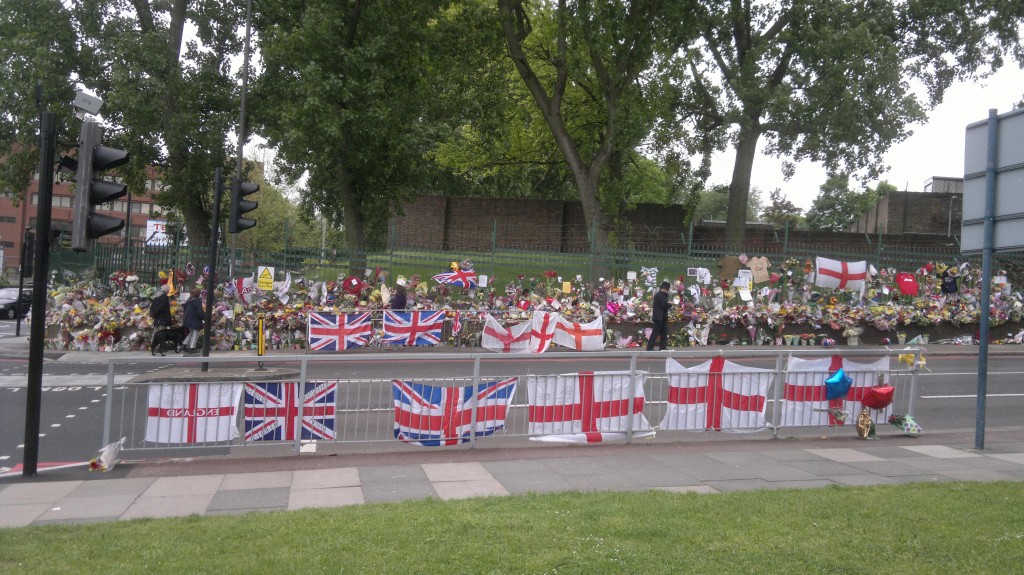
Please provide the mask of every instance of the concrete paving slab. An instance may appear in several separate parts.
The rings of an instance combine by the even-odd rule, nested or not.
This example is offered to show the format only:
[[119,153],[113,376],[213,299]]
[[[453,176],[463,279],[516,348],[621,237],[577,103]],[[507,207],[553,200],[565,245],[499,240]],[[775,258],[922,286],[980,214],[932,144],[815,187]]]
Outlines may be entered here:
[[941,459],[930,457],[912,457],[901,460],[906,464],[929,472],[945,472],[949,470],[958,470],[971,469],[974,460],[954,459]]
[[173,476],[157,478],[143,494],[143,497],[167,497],[211,495],[215,494],[224,480],[225,475],[201,475],[197,476]]
[[789,463],[800,462],[823,461],[822,457],[816,454],[811,453],[807,450],[803,449],[786,449],[782,450],[766,450],[760,453],[763,457],[779,462],[784,462]]
[[263,472],[226,475],[219,489],[222,491],[235,490],[244,490],[278,488],[287,488],[291,486],[293,471],[275,471],[273,472]]
[[367,502],[378,501],[395,501],[409,499],[420,499],[436,497],[436,493],[426,475],[421,465],[417,464],[376,467],[360,467],[359,472],[364,498]]
[[487,481],[495,479],[480,462],[476,462],[462,463],[421,464],[427,478],[432,482],[442,482]]
[[171,495],[151,497],[145,495],[135,500],[127,510],[121,515],[121,519],[152,518],[179,517],[193,515],[203,515],[207,510],[214,496],[213,492],[191,495]]
[[825,478],[837,484],[854,487],[857,486],[870,486],[896,483],[892,478],[869,474],[862,473],[854,475],[840,475],[827,477]]
[[84,481],[66,481],[46,482],[31,481],[23,483],[11,484],[0,492],[0,506],[6,505],[39,503],[50,504],[55,503],[81,485]]
[[1024,453],[995,453],[988,455],[988,457],[1017,464],[1024,465]]
[[841,475],[858,475],[863,474],[863,470],[851,466],[846,464],[822,458],[817,458],[816,460],[806,461],[796,461],[789,463],[793,468],[802,470],[819,478]]
[[487,496],[505,496],[510,494],[497,480],[493,479],[486,480],[450,481],[434,482],[433,486],[439,497],[443,500],[453,500]]
[[884,461],[881,457],[874,456],[857,449],[843,448],[828,448],[824,449],[808,449],[807,452],[841,463],[870,462],[877,462]]
[[292,490],[336,488],[346,488],[357,487],[361,485],[358,467],[312,470],[298,470],[294,472],[291,485]]
[[309,508],[335,507],[361,504],[365,502],[361,488],[357,486],[333,487],[298,489],[293,488],[290,492],[287,507],[290,510]]
[[675,493],[687,493],[710,494],[716,494],[721,493],[710,486],[704,485],[683,485],[681,486],[673,486],[657,487],[653,489],[663,491],[667,491]]
[[48,521],[52,520],[61,521],[73,519],[108,517],[118,517],[124,513],[136,499],[137,495],[105,495],[101,496],[77,497],[64,497],[40,516],[37,521]]
[[969,469],[947,470],[941,471],[942,475],[961,481],[981,481],[985,482],[996,481],[1008,481],[1016,479],[1007,474],[989,470],[967,468]]
[[213,497],[208,506],[209,511],[240,510],[279,509],[287,509],[290,489],[283,487],[274,488],[238,489],[228,490],[220,489]]
[[51,508],[51,503],[31,503],[33,504],[13,505],[0,505],[0,528],[9,528],[26,526],[31,524],[44,513]]
[[523,461],[508,461],[486,462],[484,465],[494,478],[502,484],[512,494],[557,492],[566,490],[568,485],[563,477],[544,465],[543,461],[531,460]]
[[127,478],[123,479],[108,479],[83,482],[66,496],[71,498],[117,495],[126,495],[139,496],[149,488],[153,482],[154,478]]
[[976,458],[982,457],[980,454],[968,452],[942,445],[921,445],[919,446],[902,446],[901,449],[907,450],[936,458],[943,459]]
[[707,485],[716,490],[723,493],[727,492],[740,491],[765,490],[772,488],[772,483],[759,478],[753,479],[744,479],[717,481],[708,481]]

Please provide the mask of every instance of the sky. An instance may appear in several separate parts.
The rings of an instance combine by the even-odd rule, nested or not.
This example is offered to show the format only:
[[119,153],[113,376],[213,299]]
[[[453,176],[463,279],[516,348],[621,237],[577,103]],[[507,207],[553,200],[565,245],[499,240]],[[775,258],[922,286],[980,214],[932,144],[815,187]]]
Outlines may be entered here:
[[[989,79],[975,83],[957,83],[949,89],[943,102],[930,112],[926,124],[913,126],[913,135],[890,149],[883,159],[891,168],[882,178],[901,190],[922,191],[926,180],[934,176],[963,177],[965,134],[967,124],[987,119],[989,109],[996,109],[1000,114],[1010,111],[1024,96],[1024,72],[1009,58],[1003,68]],[[780,160],[760,154],[753,165],[752,186],[762,189],[765,202],[769,191],[780,188],[787,199],[806,211],[811,205],[826,177],[825,171],[820,165],[810,162],[798,163],[795,176],[787,182],[782,177]],[[728,184],[731,177],[734,153],[722,152],[713,156],[710,184]]]

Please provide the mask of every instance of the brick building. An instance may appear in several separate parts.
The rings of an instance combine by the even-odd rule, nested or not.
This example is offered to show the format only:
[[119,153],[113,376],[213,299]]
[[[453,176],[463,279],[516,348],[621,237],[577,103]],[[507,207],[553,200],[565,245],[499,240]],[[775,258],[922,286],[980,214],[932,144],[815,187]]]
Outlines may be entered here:
[[941,177],[934,177],[926,181],[923,192],[896,191],[888,193],[863,215],[850,227],[849,231],[863,233],[902,234],[931,234],[951,236],[959,236],[962,218],[963,196],[963,178]]
[[[0,196],[0,247],[3,251],[3,274],[9,279],[17,277],[21,264],[21,253],[25,227],[35,230],[39,204],[39,176],[37,173],[25,191],[24,200],[16,204],[10,196]],[[151,172],[145,190],[129,189],[131,208],[131,236],[137,240],[146,239],[147,221],[151,219],[155,208],[154,198],[162,189],[162,185],[155,172]],[[75,182],[54,180],[51,219],[51,229],[56,237],[69,245],[75,197]],[[129,197],[125,196],[120,200],[96,207],[98,213],[123,218],[128,211]],[[123,242],[128,227],[127,220],[125,228],[118,233],[103,237],[97,241],[111,243]]]

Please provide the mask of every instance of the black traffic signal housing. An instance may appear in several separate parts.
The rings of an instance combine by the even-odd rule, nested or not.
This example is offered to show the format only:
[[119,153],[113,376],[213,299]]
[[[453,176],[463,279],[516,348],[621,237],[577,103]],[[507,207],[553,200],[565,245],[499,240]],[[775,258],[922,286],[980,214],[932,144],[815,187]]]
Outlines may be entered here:
[[129,152],[101,145],[102,137],[102,130],[96,122],[84,121],[82,127],[76,176],[76,190],[72,234],[72,248],[76,251],[90,251],[94,240],[102,236],[115,233],[123,229],[125,223],[124,219],[95,213],[95,205],[111,202],[126,195],[127,185],[101,179],[102,172],[126,164],[130,159]]
[[238,177],[232,178],[230,211],[229,214],[229,225],[228,229],[229,233],[238,233],[256,226],[256,220],[249,218],[240,217],[244,214],[255,210],[258,206],[258,202],[242,199],[246,196],[253,194],[259,190],[259,185],[253,183],[241,181]]

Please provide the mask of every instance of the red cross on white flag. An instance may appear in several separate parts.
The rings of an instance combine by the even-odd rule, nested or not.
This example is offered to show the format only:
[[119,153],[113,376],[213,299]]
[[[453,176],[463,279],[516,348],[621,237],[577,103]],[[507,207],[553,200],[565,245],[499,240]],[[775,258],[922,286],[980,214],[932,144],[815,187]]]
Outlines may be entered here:
[[745,367],[728,361],[720,356],[691,368],[687,368],[672,359],[666,359],[666,371],[670,385],[667,411],[660,425],[662,429],[697,430],[758,430],[766,427],[765,412],[768,389],[775,370]]
[[[635,437],[654,435],[643,412],[645,400],[643,385],[647,372],[637,371],[630,377],[630,371],[617,372],[585,372],[557,375],[528,375],[529,434],[545,436],[531,439],[562,442],[589,443],[625,439],[626,433],[631,427]],[[631,390],[633,398],[630,402]]]
[[559,318],[559,314],[538,311],[533,313],[532,320],[530,351],[533,353],[542,353],[547,350],[551,343],[555,333],[555,327]]
[[527,353],[531,351],[530,346],[532,321],[524,321],[518,324],[505,328],[490,315],[487,314],[481,340],[481,346],[492,351],[507,353]]
[[[785,383],[782,394],[782,420],[780,425],[784,427],[803,426],[823,426],[842,425],[847,422],[854,422],[861,409],[861,402],[871,387],[877,384],[879,373],[888,382],[890,364],[888,355],[870,364],[853,362],[834,354],[831,358],[812,359],[808,360],[790,357],[787,365]],[[828,400],[825,380],[841,368],[853,381],[845,398]],[[886,423],[892,407],[881,410],[870,410],[874,423]],[[845,412],[845,419],[835,417],[839,412]]]
[[236,419],[243,383],[225,384],[157,384],[149,387],[148,413],[145,438],[147,442],[176,444],[227,441],[233,440],[239,435]]
[[557,322],[553,339],[553,343],[567,348],[583,351],[599,351],[604,349],[604,340],[603,319],[600,315],[594,320],[583,325],[577,322],[570,322],[559,316]]
[[867,269],[867,261],[850,262],[840,261],[816,256],[816,264],[815,285],[819,287],[840,289],[861,290],[865,284]]

